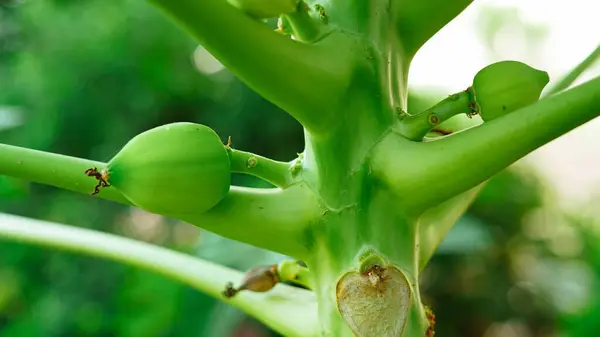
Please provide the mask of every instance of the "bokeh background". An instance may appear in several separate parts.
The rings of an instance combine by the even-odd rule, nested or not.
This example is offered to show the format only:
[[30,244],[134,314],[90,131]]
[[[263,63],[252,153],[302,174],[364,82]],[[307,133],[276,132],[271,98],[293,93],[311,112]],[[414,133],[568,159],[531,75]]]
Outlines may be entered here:
[[[302,129],[293,119],[248,89],[162,14],[141,0],[32,0],[21,2],[0,1],[0,142],[97,160],[108,161],[132,136],[158,125],[178,121],[199,122],[214,128],[224,140],[230,135],[236,148],[283,160],[291,160],[303,147]],[[421,277],[424,301],[435,309],[439,337],[588,337],[600,333],[600,197],[596,192],[600,181],[599,141],[600,121],[595,121],[544,147],[492,179],[447,238]],[[159,275],[107,261],[32,246],[0,241],[0,337],[118,336],[133,337],[208,336],[265,337],[278,335],[246,315],[201,293]],[[553,81],[580,61],[600,43],[598,5],[586,0],[563,2],[515,1],[478,1],[430,41],[417,55],[410,76],[411,86],[410,111],[425,109],[447,94],[466,88],[476,71],[495,60],[516,59],[548,71]],[[0,211],[109,232],[165,246],[242,270],[259,264],[276,263],[285,257],[213,235],[190,225],[98,199],[0,176]],[[260,186],[259,180],[235,175],[236,185]],[[600,74],[600,67],[596,64],[581,79]]]

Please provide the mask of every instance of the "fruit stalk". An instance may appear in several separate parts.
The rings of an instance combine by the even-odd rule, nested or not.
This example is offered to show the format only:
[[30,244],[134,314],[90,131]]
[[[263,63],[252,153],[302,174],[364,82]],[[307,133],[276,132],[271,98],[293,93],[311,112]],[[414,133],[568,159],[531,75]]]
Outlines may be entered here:
[[[4,175],[36,183],[48,185],[80,193],[88,194],[93,191],[97,181],[91,179],[84,174],[87,169],[94,167],[99,168],[104,167],[106,163],[42,151],[15,146],[4,144],[0,144],[0,175]],[[102,193],[102,198],[108,200],[124,204],[131,205],[131,202],[115,189],[108,189]]]
[[228,151],[230,157],[231,167],[231,171],[234,173],[241,173],[255,176],[280,188],[285,188],[297,181],[299,179],[292,177],[291,169],[292,163],[276,161],[268,158],[251,153],[230,148]]
[[400,132],[405,138],[416,141],[422,141],[426,134],[441,124],[453,117],[460,114],[470,115],[474,113],[472,97],[469,89],[449,96],[432,107],[415,115],[410,115],[401,111],[399,117],[401,122],[398,128]]

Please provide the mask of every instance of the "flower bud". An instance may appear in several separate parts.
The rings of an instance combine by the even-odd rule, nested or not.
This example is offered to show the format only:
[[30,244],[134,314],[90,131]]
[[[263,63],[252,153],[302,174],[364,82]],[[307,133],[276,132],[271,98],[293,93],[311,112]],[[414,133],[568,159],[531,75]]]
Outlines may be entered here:
[[205,212],[222,200],[229,190],[231,177],[229,156],[218,135],[207,126],[191,123],[172,123],[148,130],[131,139],[109,162],[106,168],[100,173],[93,169],[86,171],[87,175],[96,177],[100,182],[96,188],[96,194],[99,187],[111,186],[119,191],[136,206],[151,212],[168,215],[174,215]]
[[521,62],[515,61],[501,61],[489,65],[482,69],[475,75],[472,88],[476,105],[475,109],[484,121],[489,121],[531,104],[538,100],[543,89],[549,83],[549,76],[547,72],[535,69]]

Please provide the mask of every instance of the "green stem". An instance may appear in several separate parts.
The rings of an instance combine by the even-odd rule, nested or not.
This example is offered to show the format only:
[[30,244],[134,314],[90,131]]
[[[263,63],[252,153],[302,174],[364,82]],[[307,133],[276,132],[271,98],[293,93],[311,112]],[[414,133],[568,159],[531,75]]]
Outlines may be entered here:
[[404,46],[406,54],[412,58],[421,47],[435,34],[468,7],[474,0],[431,0],[427,1],[415,0],[392,0],[392,9],[396,14],[396,18],[395,22]]
[[264,189],[237,187],[232,187],[230,192],[217,206],[205,213],[193,215],[184,215],[177,218],[222,236],[303,260],[310,254],[309,249],[311,237],[308,233],[310,226],[322,213],[317,197],[303,182],[289,186],[285,191],[278,188]]
[[[313,219],[319,216],[321,211],[317,197],[305,184],[298,182],[282,190],[278,188],[268,189],[258,189],[233,186],[223,200],[209,211],[201,214],[188,214],[184,215],[172,214],[167,215],[190,223],[223,236],[301,259],[308,254],[305,232]],[[96,182],[84,174],[86,169],[94,166],[105,167],[104,163],[7,145],[0,144],[0,174],[57,187],[90,195]],[[105,188],[97,197],[130,205],[131,203],[113,188]]]
[[[111,260],[158,273],[188,285],[215,298],[223,300],[221,293],[227,282],[232,281],[240,282],[243,277],[242,273],[204,260],[143,242],[96,231],[4,214],[0,214],[0,238],[59,249]],[[280,285],[268,293],[243,293],[226,302],[251,315],[285,336],[315,336],[317,329],[316,301],[313,294],[308,291],[284,285]]]
[[538,102],[478,126],[434,141],[419,143],[410,141],[395,133],[388,134],[374,149],[372,160],[372,172],[385,182],[400,199],[398,203],[412,213],[420,213],[478,185],[536,149],[600,115],[600,76],[586,83],[559,94],[553,95]]
[[462,114],[468,115],[473,113],[471,95],[467,89],[466,91],[451,95],[434,106],[426,110],[415,115],[404,114],[400,115],[401,121],[398,131],[405,137],[411,140],[419,141],[423,140],[424,136],[438,125],[457,115]]
[[229,153],[231,162],[231,168],[232,172],[237,173],[249,174],[264,180],[278,187],[283,188],[287,187],[296,181],[290,171],[292,164],[285,162],[280,162],[248,152],[231,149],[229,149]]
[[485,182],[435,207],[424,212],[418,221],[419,230],[419,271],[422,271],[448,233],[471,204],[485,185]]
[[278,17],[280,15],[290,13],[295,11],[299,0],[227,0],[231,5],[254,17],[260,19],[265,19]]
[[222,0],[204,0],[200,1],[178,0],[149,0],[170,15],[196,38],[198,42],[231,71],[251,88],[265,98],[290,114],[313,133],[326,133],[330,131],[331,124],[336,122],[335,114],[352,76],[352,67],[355,63],[354,40],[345,34],[331,34],[317,44],[307,44],[296,41],[276,32]]
[[546,92],[544,96],[547,96],[555,94],[568,88],[577,78],[597,61],[600,57],[600,45],[598,45],[595,50],[594,50],[579,64],[568,73],[559,81],[554,85]]
[[354,33],[364,33],[372,17],[370,13],[372,5],[377,3],[380,1],[371,1],[367,2],[363,0],[304,0],[312,9],[319,5],[324,11],[324,13],[330,23],[347,31]]
[[[91,195],[97,182],[84,174],[85,170],[92,167],[105,167],[105,163],[36,150],[13,146],[4,144],[0,144],[0,175],[4,175],[26,180],[32,182],[49,185],[68,190]],[[114,189],[107,189],[101,193],[101,198],[125,204],[132,204],[124,196]]]

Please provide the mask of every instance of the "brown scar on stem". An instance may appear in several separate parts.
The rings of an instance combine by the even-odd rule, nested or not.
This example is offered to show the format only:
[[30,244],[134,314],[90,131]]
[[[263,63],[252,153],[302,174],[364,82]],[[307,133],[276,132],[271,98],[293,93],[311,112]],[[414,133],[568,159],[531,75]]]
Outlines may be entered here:
[[99,193],[101,187],[102,188],[103,188],[111,186],[108,182],[108,171],[105,169],[100,172],[97,168],[93,167],[95,168],[90,168],[85,171],[86,176],[93,177],[97,179],[98,180],[98,184],[94,187],[94,192],[90,195],[95,195]]
[[428,118],[428,122],[433,125],[437,125],[440,121],[439,117],[434,113],[431,113]]
[[227,282],[225,289],[222,293],[223,296],[227,298],[231,298],[236,295],[239,290],[237,290],[233,287],[233,283],[229,282],[228,284]]

